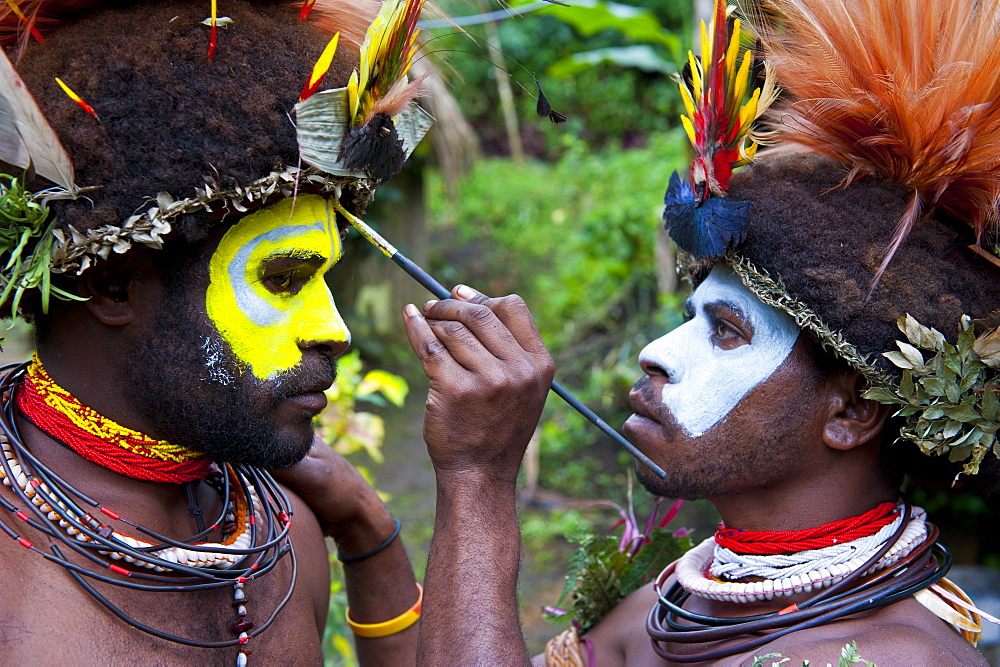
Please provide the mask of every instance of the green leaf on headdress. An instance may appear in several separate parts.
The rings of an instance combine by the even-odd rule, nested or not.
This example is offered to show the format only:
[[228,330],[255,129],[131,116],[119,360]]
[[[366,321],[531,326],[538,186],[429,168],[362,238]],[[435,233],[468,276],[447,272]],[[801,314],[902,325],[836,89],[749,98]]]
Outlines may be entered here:
[[1000,397],[1000,374],[992,364],[995,358],[1000,364],[1000,332],[991,321],[984,332],[982,323],[963,316],[955,346],[949,343],[935,330],[925,327],[909,315],[898,319],[897,324],[910,342],[896,341],[900,351],[887,352],[884,356],[904,370],[898,387],[878,387],[868,390],[863,396],[883,403],[901,406],[894,415],[907,418],[899,439],[913,441],[924,454],[946,455],[951,462],[964,462],[962,474],[976,474],[983,459],[991,449],[996,452],[996,434],[1000,427]]
[[1000,417],[1000,399],[998,399],[997,391],[1000,390],[1000,386],[985,386],[981,404],[982,414],[983,418],[989,421],[997,422]]
[[25,190],[19,178],[0,173],[0,261],[3,265],[0,275],[0,305],[10,300],[12,314],[16,315],[23,296],[32,290],[39,290],[43,313],[47,312],[50,294],[54,294],[60,299],[81,299],[51,286],[51,264],[54,244],[61,232],[55,229],[55,219],[51,218],[44,199],[52,193],[48,191],[33,193]]

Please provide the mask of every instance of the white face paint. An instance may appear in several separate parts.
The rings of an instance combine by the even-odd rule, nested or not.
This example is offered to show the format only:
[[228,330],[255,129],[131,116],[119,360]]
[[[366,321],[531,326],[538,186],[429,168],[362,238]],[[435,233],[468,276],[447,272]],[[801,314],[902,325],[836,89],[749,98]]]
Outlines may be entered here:
[[[694,292],[689,300],[694,318],[646,346],[640,354],[639,360],[659,367],[668,374],[669,381],[662,389],[662,401],[684,432],[691,437],[701,436],[721,420],[756,386],[771,376],[792,350],[799,332],[794,320],[787,314],[761,302],[728,267],[716,266],[707,278]],[[746,325],[743,329],[750,341],[728,350],[720,342],[720,336],[738,339],[726,323],[734,317]]]

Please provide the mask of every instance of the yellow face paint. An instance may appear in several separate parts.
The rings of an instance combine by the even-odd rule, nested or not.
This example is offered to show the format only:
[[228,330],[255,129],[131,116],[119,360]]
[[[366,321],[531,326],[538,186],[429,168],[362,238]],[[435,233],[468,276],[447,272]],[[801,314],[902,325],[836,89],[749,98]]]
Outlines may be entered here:
[[294,200],[285,199],[248,215],[225,233],[209,263],[210,282],[206,295],[206,310],[213,323],[235,354],[259,379],[266,380],[292,368],[302,361],[302,343],[350,342],[350,333],[337,310],[323,275],[341,256],[342,250],[332,207],[321,196],[303,195]]

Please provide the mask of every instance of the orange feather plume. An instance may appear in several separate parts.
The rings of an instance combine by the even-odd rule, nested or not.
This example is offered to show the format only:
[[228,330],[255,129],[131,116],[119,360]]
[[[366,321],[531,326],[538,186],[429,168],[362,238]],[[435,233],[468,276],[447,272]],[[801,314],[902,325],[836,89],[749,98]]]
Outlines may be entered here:
[[[378,12],[381,4],[378,0],[315,0],[306,21],[330,35],[339,32],[341,45],[349,47],[354,51],[359,51],[368,29]],[[302,6],[300,2],[292,5]]]
[[749,17],[763,43],[764,51],[789,99],[772,117],[782,139],[835,159],[850,168],[844,184],[868,175],[906,186],[912,190],[911,203],[899,221],[873,286],[914,225],[935,206],[972,225],[978,243],[997,230],[1000,198],[1000,0],[763,0]]

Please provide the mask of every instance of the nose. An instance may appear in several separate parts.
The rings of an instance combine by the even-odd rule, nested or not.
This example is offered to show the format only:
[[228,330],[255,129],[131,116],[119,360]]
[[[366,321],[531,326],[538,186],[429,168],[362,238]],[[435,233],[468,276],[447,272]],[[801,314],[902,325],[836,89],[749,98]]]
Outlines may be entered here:
[[298,345],[303,352],[311,350],[330,358],[337,358],[346,352],[350,346],[351,336],[349,329],[339,313],[331,293],[324,283],[315,294],[316,298],[309,303],[309,307],[303,307],[303,313],[296,325]]
[[662,366],[650,360],[640,360],[639,365],[645,374],[652,377],[661,377],[665,378],[669,381],[670,377],[670,373]]
[[350,338],[346,340],[340,340],[328,339],[300,341],[298,346],[303,350],[313,350],[324,356],[331,358],[336,358],[344,354],[350,348]]
[[669,383],[678,383],[681,378],[681,365],[678,358],[678,346],[684,333],[678,333],[690,323],[686,323],[667,334],[651,342],[639,354],[639,365],[646,375],[653,378],[660,378]]

